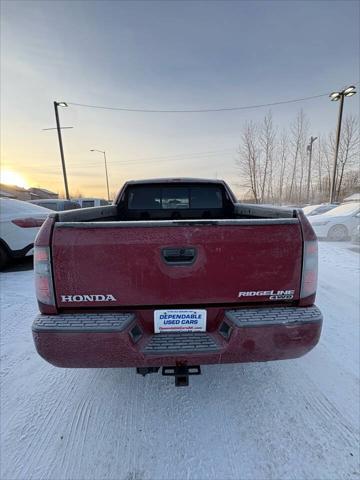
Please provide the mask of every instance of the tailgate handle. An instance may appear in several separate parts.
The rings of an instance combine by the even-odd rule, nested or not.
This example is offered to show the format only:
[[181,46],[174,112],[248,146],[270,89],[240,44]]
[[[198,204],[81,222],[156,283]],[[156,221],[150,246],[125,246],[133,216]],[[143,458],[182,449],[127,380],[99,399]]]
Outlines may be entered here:
[[162,257],[166,264],[173,265],[188,265],[193,264],[196,258],[196,254],[197,252],[195,248],[190,247],[181,247],[179,248],[166,248],[162,249]]

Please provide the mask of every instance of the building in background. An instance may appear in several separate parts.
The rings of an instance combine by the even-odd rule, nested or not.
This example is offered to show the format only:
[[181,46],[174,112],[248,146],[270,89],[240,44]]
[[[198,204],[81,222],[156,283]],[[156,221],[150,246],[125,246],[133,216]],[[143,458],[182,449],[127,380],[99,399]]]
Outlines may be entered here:
[[14,199],[16,198],[15,195],[6,191],[1,188],[0,191],[0,197],[6,198],[10,198]]
[[20,187],[14,185],[0,184],[0,196],[8,198],[12,198],[25,201],[35,199],[38,197],[29,191],[21,187]]
[[40,199],[58,199],[58,194],[53,192],[46,189],[38,188],[33,188],[25,189],[21,187],[13,185],[9,185],[1,183],[0,186],[0,197],[12,198],[20,200],[25,201]]
[[27,190],[32,194],[37,196],[35,197],[38,199],[58,199],[58,194],[43,188],[33,187],[32,187]]

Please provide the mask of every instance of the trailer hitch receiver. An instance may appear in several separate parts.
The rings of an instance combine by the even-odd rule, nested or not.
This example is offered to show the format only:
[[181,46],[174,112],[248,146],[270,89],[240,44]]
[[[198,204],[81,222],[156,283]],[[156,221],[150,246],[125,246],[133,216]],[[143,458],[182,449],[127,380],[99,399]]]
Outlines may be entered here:
[[201,370],[200,366],[172,366],[170,367],[162,367],[162,375],[167,376],[175,376],[175,387],[188,386],[189,384],[189,375],[201,375]]

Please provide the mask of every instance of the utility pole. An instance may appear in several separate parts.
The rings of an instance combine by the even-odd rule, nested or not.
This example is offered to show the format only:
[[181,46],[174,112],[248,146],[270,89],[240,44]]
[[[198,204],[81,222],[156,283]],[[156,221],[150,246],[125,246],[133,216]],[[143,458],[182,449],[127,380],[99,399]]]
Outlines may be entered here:
[[350,97],[356,95],[355,86],[352,85],[346,88],[339,92],[333,92],[330,94],[330,98],[332,101],[336,101],[340,100],[339,112],[338,119],[336,139],[336,143],[333,168],[332,179],[330,193],[330,203],[336,202],[336,176],[338,155],[339,149],[341,130],[342,120],[344,101],[345,97]]
[[65,192],[66,199],[70,199],[69,191],[68,186],[66,170],[64,155],[62,140],[61,130],[59,117],[58,108],[60,106],[67,107],[67,104],[64,102],[58,102],[54,101],[54,105],[56,124],[57,131],[60,151],[61,160],[62,164],[63,176],[64,180]]
[[307,152],[309,152],[309,159],[308,170],[307,189],[306,202],[309,203],[310,189],[311,173],[312,153],[312,146],[315,141],[317,138],[318,137],[313,137],[311,136],[309,145],[307,147]]

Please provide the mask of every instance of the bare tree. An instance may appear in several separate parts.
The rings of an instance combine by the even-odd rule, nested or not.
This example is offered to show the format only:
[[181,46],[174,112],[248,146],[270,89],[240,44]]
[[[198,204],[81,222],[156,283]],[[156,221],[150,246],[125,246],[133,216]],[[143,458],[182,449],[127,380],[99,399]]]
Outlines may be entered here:
[[260,145],[262,150],[263,158],[264,159],[261,166],[260,176],[260,180],[261,184],[260,191],[261,197],[260,195],[261,202],[265,202],[265,192],[267,186],[267,196],[270,197],[272,187],[271,183],[272,179],[272,162],[275,138],[276,133],[275,132],[272,119],[272,114],[270,110],[266,116],[265,116],[261,127],[260,134]]
[[256,125],[252,122],[249,122],[244,125],[241,135],[241,144],[239,150],[239,159],[236,164],[239,166],[240,172],[245,181],[243,185],[250,190],[256,203],[259,203],[260,199],[259,190],[259,177],[260,165],[259,154],[257,146],[257,136],[258,134]]
[[318,182],[317,182],[319,194],[320,198],[322,193],[323,187],[322,183],[323,171],[323,165],[322,144],[322,140],[320,135],[319,134],[317,145],[317,156],[316,158],[318,178],[317,177]]
[[342,185],[341,196],[343,198],[351,194],[355,192],[353,191],[359,191],[360,179],[360,173],[359,168],[356,168],[344,173]]
[[290,128],[291,134],[291,143],[293,151],[293,166],[291,176],[290,186],[289,191],[289,200],[292,200],[294,191],[296,187],[296,179],[298,172],[298,165],[300,160],[301,164],[302,177],[303,175],[303,164],[305,145],[305,139],[307,131],[308,123],[305,114],[301,109],[297,116],[295,121]]
[[333,160],[335,149],[335,144],[334,139],[332,134],[329,134],[328,138],[323,144],[324,166],[325,170],[325,174],[324,189],[327,196],[330,194],[331,184],[331,180]]
[[284,189],[285,183],[285,176],[288,158],[288,137],[286,131],[283,131],[280,140],[278,151],[278,168],[277,172],[278,180],[278,185],[277,189],[279,202],[283,200]]
[[302,139],[301,139],[299,156],[300,160],[299,185],[298,200],[301,204],[303,197],[303,191],[304,179],[306,170],[306,166],[308,165],[309,160],[309,156],[307,151],[308,127],[308,121],[304,126]]
[[[293,123],[278,136],[277,129],[274,125],[271,111],[266,115],[261,123],[247,122],[242,129],[238,160],[236,161],[243,179],[242,187],[246,187],[256,203],[268,201],[291,202],[302,202],[306,169],[309,160],[306,150],[309,137],[308,133],[309,123],[302,109],[297,115]],[[360,171],[358,162],[359,154],[359,120],[353,116],[349,116],[344,121],[338,158],[337,181],[337,197],[342,198],[359,186]],[[325,136],[319,137],[314,150],[314,167],[311,173],[311,201],[328,201],[330,190],[332,170],[335,150],[335,137],[333,132]]]
[[359,123],[357,119],[352,115],[346,117],[343,125],[342,136],[339,148],[338,163],[338,177],[337,198],[339,198],[341,190],[345,169],[347,166],[351,166],[356,158],[359,159]]

